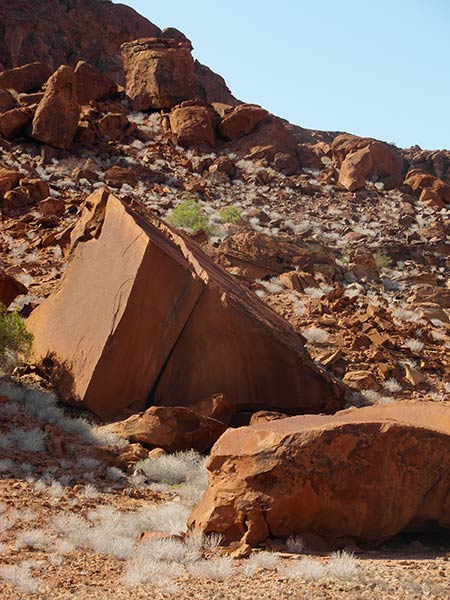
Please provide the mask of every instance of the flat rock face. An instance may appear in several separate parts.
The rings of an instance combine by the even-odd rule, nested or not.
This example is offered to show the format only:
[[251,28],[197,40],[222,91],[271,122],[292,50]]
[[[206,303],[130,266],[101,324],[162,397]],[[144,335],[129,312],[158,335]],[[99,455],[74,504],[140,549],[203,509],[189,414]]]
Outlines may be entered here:
[[317,534],[331,541],[348,536],[363,540],[381,541],[395,535],[407,527],[425,528],[431,524],[450,529],[450,407],[430,402],[399,401],[395,403],[343,411],[331,416],[299,416],[257,424],[225,432],[212,449],[209,464],[209,488],[191,516],[189,525],[206,533],[214,531],[222,533],[227,541],[242,540],[251,544],[257,544],[269,536],[285,538],[291,535]]
[[133,110],[139,110],[158,109],[172,107],[185,100],[195,99],[197,95],[197,88],[190,42],[183,41],[167,38],[146,38],[123,44],[122,51],[126,82],[126,91],[132,102]]
[[303,346],[302,340],[287,323],[251,293],[243,289],[193,243],[155,218],[138,214],[104,191],[98,191],[87,200],[87,208],[72,235],[73,256],[59,287],[28,319],[29,328],[35,337],[35,356],[42,361],[65,400],[79,401],[100,416],[111,417],[127,407],[142,409],[149,405],[190,406],[216,394],[224,394],[237,411],[276,410],[296,414],[306,412],[333,412],[342,406],[341,389],[312,362]]
[[32,137],[40,141],[59,148],[69,150],[77,129],[80,113],[77,95],[74,71],[70,67],[63,65],[49,78],[44,95],[37,108],[32,125]]

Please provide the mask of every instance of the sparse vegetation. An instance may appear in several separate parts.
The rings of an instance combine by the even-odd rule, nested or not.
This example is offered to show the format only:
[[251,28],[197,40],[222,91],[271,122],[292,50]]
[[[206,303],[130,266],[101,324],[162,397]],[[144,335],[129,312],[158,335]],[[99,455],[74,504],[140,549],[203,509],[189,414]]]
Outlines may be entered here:
[[388,255],[377,252],[373,254],[374,260],[378,270],[380,273],[384,272],[389,269],[392,265],[392,260]]
[[219,212],[219,216],[222,221],[226,223],[238,223],[242,219],[242,215],[239,209],[235,206],[229,206],[222,208]]
[[0,303],[0,364],[5,362],[8,356],[15,356],[19,354],[27,355],[31,352],[32,336],[26,329],[25,323],[22,317],[15,311],[9,312],[4,305]]
[[167,219],[170,225],[179,228],[188,230],[194,232],[202,231],[211,236],[213,232],[213,227],[209,224],[209,220],[199,204],[199,203],[192,199],[188,199],[181,202],[172,212]]

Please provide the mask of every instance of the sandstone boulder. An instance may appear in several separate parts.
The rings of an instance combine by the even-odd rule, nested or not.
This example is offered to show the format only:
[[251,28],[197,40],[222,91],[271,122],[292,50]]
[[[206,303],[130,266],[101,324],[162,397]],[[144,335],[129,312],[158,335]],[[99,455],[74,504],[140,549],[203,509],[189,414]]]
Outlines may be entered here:
[[101,189],[88,199],[87,210],[72,234],[72,258],[57,290],[30,315],[27,326],[34,335],[34,352],[65,399],[81,403],[100,416],[111,417],[129,406],[141,411],[150,405],[190,406],[219,393],[224,394],[238,411],[279,410],[292,414],[307,412],[333,412],[342,405],[341,389],[308,356],[300,336],[282,319],[256,296],[241,287],[185,236],[174,231],[137,204],[138,213]]
[[331,148],[334,162],[340,169],[338,183],[346,189],[352,191],[363,188],[367,179],[377,177],[383,181],[386,187],[392,187],[401,183],[403,161],[399,152],[393,147],[385,143],[369,138],[362,138],[343,133],[335,138]]
[[93,100],[100,100],[117,93],[117,84],[112,80],[104,75],[95,67],[84,61],[79,61],[76,66],[74,72],[75,76],[76,94],[79,104],[86,104]]
[[3,193],[17,186],[22,178],[23,178],[23,174],[17,171],[10,169],[0,167],[0,193]]
[[194,105],[190,105],[190,103],[184,103],[174,108],[170,114],[170,126],[178,144],[185,147],[203,145],[214,146],[215,141],[214,120],[214,115],[212,110],[208,106]]
[[32,63],[4,71],[0,73],[0,88],[14,90],[18,93],[26,93],[34,91],[38,91],[51,75],[52,71],[50,67],[47,63],[37,62]]
[[450,406],[429,402],[400,401],[390,404],[343,411],[331,416],[297,416],[226,431],[213,448],[208,463],[209,487],[190,517],[190,527],[205,533],[220,532],[228,543],[239,540],[254,546],[269,537],[286,538],[292,535],[319,535],[330,541],[349,536],[359,540],[382,541],[406,529],[419,530],[435,526],[450,529],[450,477],[448,464],[450,453]]
[[[431,192],[438,196],[442,203],[450,203],[450,185],[436,177],[418,169],[412,169],[407,174],[405,178],[405,183],[415,191],[419,191],[423,194],[425,192]],[[421,195],[421,199],[425,200],[431,196]]]
[[188,42],[167,38],[145,38],[122,44],[122,52],[126,81],[126,92],[132,102],[133,110],[159,109],[172,107],[185,100],[195,99],[197,95],[194,68],[194,63],[191,53],[191,46]]
[[252,132],[259,123],[269,115],[268,111],[257,105],[247,104],[242,104],[237,106],[225,115],[220,124],[219,129],[221,133],[226,139],[231,141],[248,134]]
[[16,102],[13,96],[6,90],[0,89],[0,114],[5,112],[15,107],[16,106]]
[[0,115],[0,135],[6,138],[11,139],[23,134],[31,120],[31,114],[29,110],[24,108],[14,108],[7,111]]
[[62,65],[48,80],[44,96],[38,106],[32,124],[32,137],[35,139],[55,147],[68,150],[72,143],[77,129],[80,111],[76,93],[76,85],[73,68]]
[[133,415],[124,421],[120,421],[103,427],[102,430],[112,432],[133,443],[139,443],[151,448],[161,448],[168,453],[193,449],[203,453],[207,452],[227,428],[223,423],[217,420],[197,414],[192,410],[185,407],[176,407],[154,406],[142,413]]

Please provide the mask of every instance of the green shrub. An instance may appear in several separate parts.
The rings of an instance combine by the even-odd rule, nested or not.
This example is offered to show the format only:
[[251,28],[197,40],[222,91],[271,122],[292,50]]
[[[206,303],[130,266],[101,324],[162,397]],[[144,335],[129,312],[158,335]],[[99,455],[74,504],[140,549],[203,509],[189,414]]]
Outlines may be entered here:
[[169,224],[175,227],[190,230],[194,232],[203,231],[208,234],[212,234],[212,228],[209,223],[208,219],[201,207],[194,199],[189,199],[181,202],[172,212],[168,219]]
[[31,350],[32,336],[26,329],[24,319],[16,312],[8,312],[5,306],[0,303],[0,361],[5,358],[8,353],[22,353],[28,356]]
[[386,270],[390,268],[392,264],[392,261],[390,257],[384,254],[378,253],[374,253],[373,255],[378,271],[381,272]]
[[219,216],[222,221],[226,223],[235,223],[239,222],[242,218],[242,214],[236,206],[227,206],[220,210]]

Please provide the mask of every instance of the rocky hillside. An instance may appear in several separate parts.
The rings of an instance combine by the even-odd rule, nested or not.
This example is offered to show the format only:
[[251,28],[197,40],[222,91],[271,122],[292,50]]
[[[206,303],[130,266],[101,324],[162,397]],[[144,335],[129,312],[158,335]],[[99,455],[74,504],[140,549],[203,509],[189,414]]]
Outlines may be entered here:
[[[96,0],[2,2],[0,40],[0,299],[12,315],[19,311],[33,335],[33,356],[11,373],[3,352],[0,409],[1,576],[11,600],[35,593],[45,597],[145,598],[149,596],[270,598],[449,597],[448,544],[450,483],[447,472],[450,323],[450,152],[401,149],[381,141],[345,133],[313,131],[286,122],[259,106],[236,101],[221,78],[193,60],[191,42],[176,29],[163,31],[124,6]],[[204,455],[211,451],[207,488]]]

